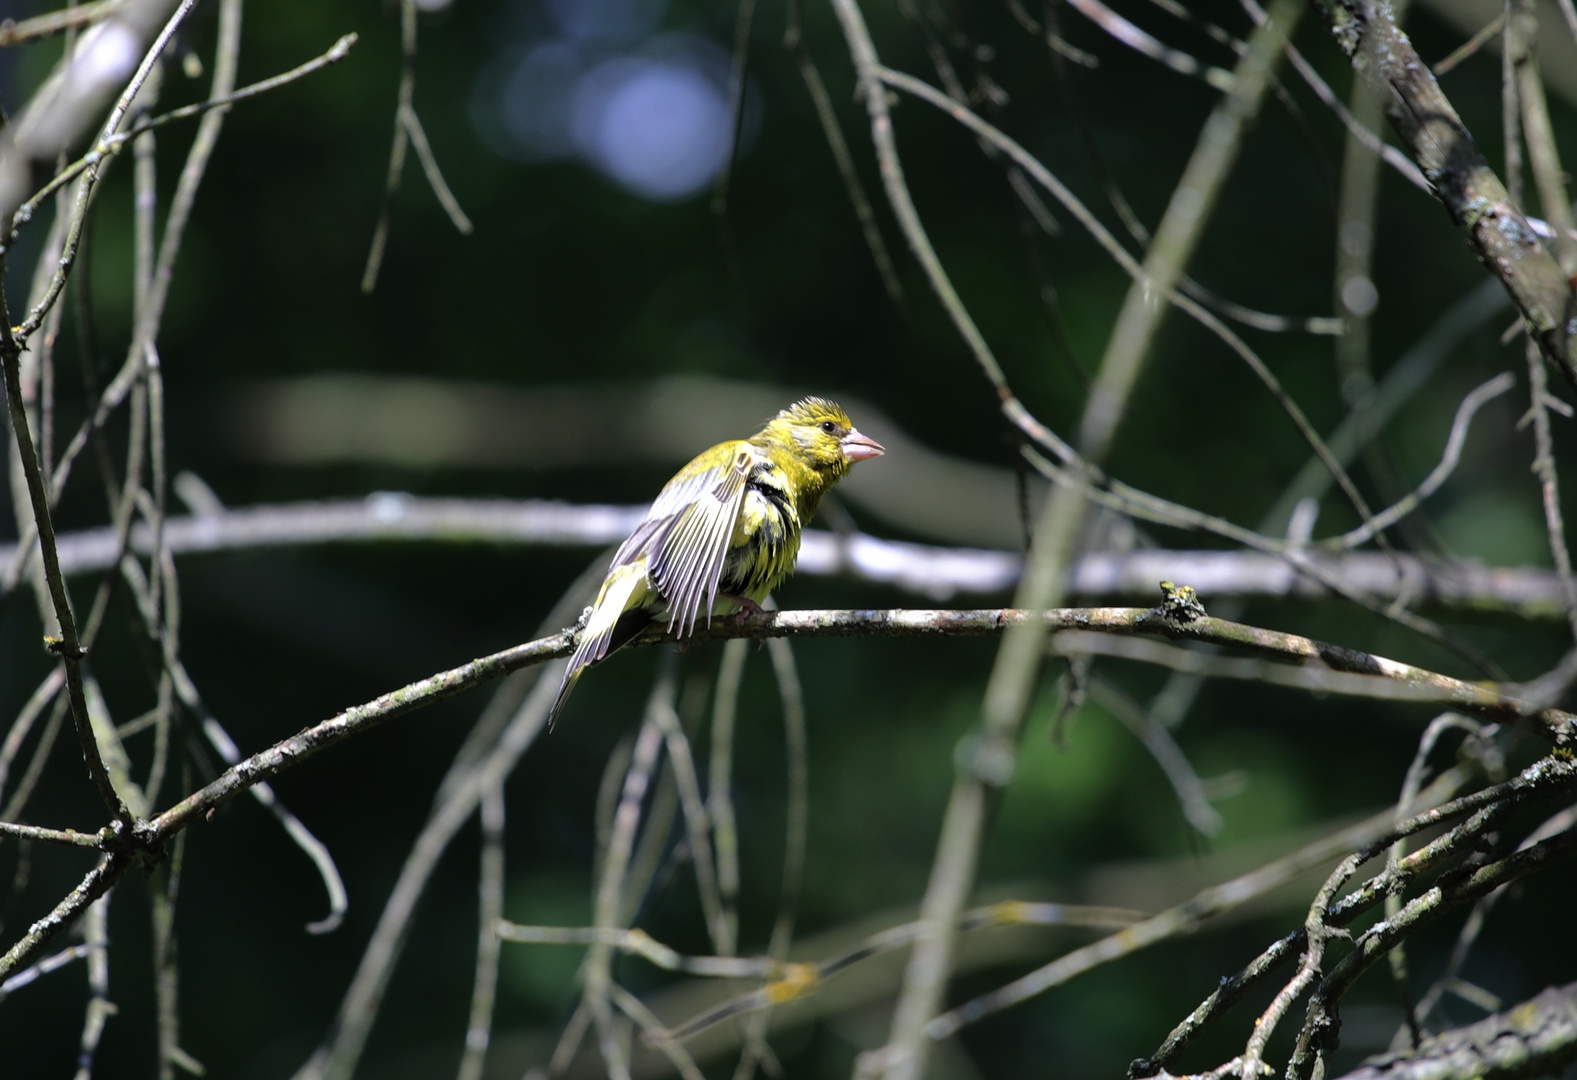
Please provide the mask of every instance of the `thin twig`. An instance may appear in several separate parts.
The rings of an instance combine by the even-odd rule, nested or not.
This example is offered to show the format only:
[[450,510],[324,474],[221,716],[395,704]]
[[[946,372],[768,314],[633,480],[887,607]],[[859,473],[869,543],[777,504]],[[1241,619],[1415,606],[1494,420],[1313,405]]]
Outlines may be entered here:
[[[18,229],[29,221],[46,198],[93,166],[120,152],[124,147],[146,133],[192,117],[223,113],[235,103],[288,84],[345,58],[359,38],[354,32],[344,35],[321,55],[283,73],[222,95],[211,96],[208,100],[177,108],[152,118],[142,118],[125,130],[111,133],[103,137],[88,154],[62,169],[13,213],[12,228]],[[201,130],[193,147],[194,151],[205,142]],[[167,220],[166,240],[172,235]],[[233,72],[226,76],[233,83]],[[216,69],[216,79],[223,71]],[[203,159],[212,151],[210,146]],[[178,190],[177,200],[183,199]]]
[[[1335,547],[1355,547],[1378,535],[1386,528],[1410,514],[1445,482],[1455,470],[1472,420],[1479,408],[1512,388],[1516,382],[1509,372],[1503,372],[1468,393],[1459,406],[1439,463],[1414,490],[1383,511],[1370,517],[1360,526],[1344,534],[1320,543]],[[1577,592],[1568,597],[1577,603]]]
[[[1341,465],[1262,359],[1208,310],[1170,285],[1156,280],[1111,235],[1073,193],[1016,142],[961,105],[921,81],[890,69],[878,67],[872,76],[934,105],[1017,161],[1025,171],[1064,204],[1136,283],[1129,296],[1139,291],[1147,312],[1154,307],[1153,297],[1163,296],[1212,332],[1242,358],[1273,395],[1321,461],[1365,519],[1371,514]],[[1085,450],[1098,449],[1111,438],[1122,411],[1120,403],[1138,372],[1136,366],[1121,377],[1114,373],[1103,393],[1098,380],[1081,424],[1080,444]],[[1021,418],[1016,398],[1004,397],[1004,411],[1031,437],[1068,462],[1076,456],[1059,440],[1048,439],[1043,429],[1029,427]],[[1114,338],[1139,335],[1147,325],[1153,333],[1154,317],[1146,315],[1133,330],[1124,329],[1134,320],[1119,320]],[[1201,168],[1219,169],[1230,163],[1231,157],[1219,158],[1223,147],[1212,144]],[[1176,217],[1187,218],[1191,200],[1181,202]],[[1090,462],[1098,462],[1102,454],[1085,453]],[[1127,357],[1133,348],[1127,345],[1116,356]],[[1224,101],[1235,102],[1237,90]]]
[[682,1044],[662,1038],[665,1030],[662,1024],[639,999],[613,981],[609,986],[610,1000],[615,1004],[641,1028],[646,1038],[655,1042],[669,1060],[671,1064],[684,1080],[705,1080],[698,1066]]
[[46,945],[75,922],[91,905],[108,891],[134,863],[134,858],[124,851],[105,856],[45,917],[33,923],[25,935],[0,958],[0,978],[8,977]]
[[[991,792],[1011,775],[1017,737],[1040,658],[1045,629],[1038,622],[1009,633],[999,651],[982,707],[979,733],[960,749],[959,766],[920,915],[927,929],[910,959],[886,1048],[862,1059],[859,1072],[883,1072],[890,1080],[918,1077],[928,1048],[922,1030],[940,1002],[950,972],[957,920],[973,882],[980,837]],[[1012,394],[999,365],[952,286],[925,233],[906,186],[896,148],[883,82],[907,89],[959,119],[1011,157],[1064,203],[1138,282],[1149,282],[1144,270],[1042,165],[954,100],[920,82],[882,68],[856,0],[835,0],[834,7],[853,58],[872,124],[872,134],[891,206],[944,307],[1001,399],[1004,416],[1067,463],[1078,459],[1070,447],[1035,421]],[[1017,603],[1029,609],[1049,608],[1061,600],[1063,572],[1074,554],[1084,510],[1082,490],[1089,466],[1079,461],[1076,485],[1048,500],[1035,535],[1034,554],[1018,589]],[[1096,443],[1083,445],[1092,465],[1100,465],[1114,423],[1092,421],[1094,416],[1121,410],[1123,401],[1108,395],[1097,409],[1093,393],[1082,431],[1101,433]],[[1253,79],[1243,79],[1227,97],[1235,109],[1257,95]],[[1236,337],[1195,303],[1189,311],[1225,339]],[[1185,307],[1193,303],[1173,294],[1173,302]]]
[[1258,659],[1220,656],[1210,652],[1186,649],[1155,641],[1143,640],[1122,640],[1078,630],[1062,630],[1053,635],[1051,649],[1060,655],[1105,655],[1213,677],[1293,687],[1340,695],[1447,705],[1497,721],[1505,721],[1516,707],[1508,703],[1504,709],[1475,703],[1480,688],[1491,684],[1460,683],[1455,686],[1433,684],[1433,677],[1455,682],[1444,676],[1432,676],[1421,682],[1372,677],[1353,669],[1335,671],[1318,662],[1293,665]]
[[738,835],[732,795],[734,735],[744,668],[749,652],[749,643],[742,640],[728,643],[723,647],[716,681],[710,742],[707,813],[712,825],[717,862],[718,882],[724,918],[729,924],[731,939],[738,941],[738,916],[737,905],[740,882]]
[[[1211,1025],[1303,946],[1304,931],[1301,927],[1272,944],[1242,970],[1221,980],[1217,988],[1192,1013],[1173,1029],[1154,1055],[1134,1061],[1129,1068],[1129,1077],[1136,1078],[1157,1075],[1172,1064],[1203,1030]],[[1453,797],[1475,774],[1471,766],[1459,765],[1439,776],[1419,797],[1419,806],[1436,806]],[[1343,834],[1350,843],[1345,847],[1363,847],[1397,825],[1393,808],[1362,822]],[[1343,844],[1335,843],[1328,856],[1334,859],[1343,849]]]
[[[49,760],[50,755],[69,710],[65,697],[56,697],[52,709],[30,759],[13,792],[0,813],[5,818],[13,818],[21,815],[25,809]],[[62,667],[60,685],[64,685],[64,675]]]
[[31,984],[44,975],[60,969],[72,962],[90,956],[96,947],[87,943],[67,948],[14,975],[0,984],[0,1001],[16,991]]
[[12,765],[36,720],[51,703],[65,683],[64,667],[57,665],[38,686],[19,711],[0,748],[0,796],[4,796]]
[[[1474,906],[1459,933],[1445,968],[1421,1000],[1418,1009],[1419,1023],[1424,1022],[1449,989],[1459,992],[1462,985],[1459,975],[1470,951],[1496,902],[1508,891],[1503,886],[1481,898]],[[1571,828],[1577,823],[1577,807],[1567,807],[1544,822],[1519,844],[1518,850],[1523,850]]]
[[401,182],[406,152],[411,132],[405,121],[405,111],[411,107],[414,94],[415,66],[417,47],[417,17],[415,0],[400,0],[402,59],[401,75],[398,89],[389,160],[379,212],[361,282],[362,293],[369,294],[375,290],[387,242],[393,201]]
[[[691,966],[673,969],[730,978],[735,969],[756,977],[769,976],[772,981],[763,988],[723,1002],[664,1033],[667,1040],[686,1041],[722,1022],[808,997],[819,990],[829,980],[870,959],[915,943],[924,928],[921,922],[907,922],[877,932],[827,958],[813,962],[783,962],[766,956],[756,959],[684,957],[674,954],[677,962]],[[1115,930],[1135,925],[1145,918],[1142,912],[1124,908],[1008,900],[963,912],[958,927],[963,933],[986,929],[1033,926],[1065,926]],[[715,970],[699,970],[715,963]]]
[[1011,391],[998,361],[958,296],[925,231],[907,187],[892,128],[890,112],[880,76],[882,69],[856,0],[833,0],[833,5],[855,62],[859,88],[871,120],[872,135],[889,204],[910,246],[933,289],[977,363],[998,394],[1004,416],[1031,437],[1056,452],[1071,452],[1070,448],[1032,417]]
[[498,929],[503,913],[505,872],[504,827],[505,823],[505,801],[501,785],[493,785],[483,791],[481,799],[481,822],[483,841],[479,873],[479,928],[472,998],[464,1050],[456,1080],[481,1080],[489,1045],[496,997],[501,938]]
[[[1573,766],[1548,757],[1513,780],[1436,807],[1397,824],[1391,810],[1231,881],[1206,889],[1189,900],[1124,931],[1073,952],[1009,984],[937,1017],[926,1028],[930,1039],[947,1038],[966,1025],[1039,994],[1095,966],[1169,938],[1329,860],[1354,848],[1369,859],[1386,850],[1393,841],[1488,806],[1505,806],[1508,799],[1538,792],[1547,794],[1572,781]],[[1380,875],[1359,893],[1345,898],[1328,920],[1334,925],[1343,925],[1379,901],[1395,876]],[[1131,1075],[1154,1075],[1183,1047],[1176,1031],[1162,1052],[1142,1063]],[[1412,876],[1433,863],[1443,853],[1424,849],[1402,870]],[[1198,1022],[1191,1027],[1189,1037],[1198,1031]]]
[[[1351,130],[1345,138],[1336,227],[1336,261],[1333,297],[1336,311],[1343,313],[1344,333],[1336,339],[1335,357],[1339,387],[1348,406],[1355,408],[1374,394],[1374,383],[1370,351],[1370,316],[1380,303],[1373,263],[1381,158]],[[1349,93],[1349,105],[1356,124],[1368,132],[1382,120],[1381,104],[1362,80],[1354,80]]]
[[[809,814],[808,735],[803,688],[789,641],[774,639],[767,643],[779,689],[784,722],[787,793],[784,858],[778,910],[768,948],[769,959],[779,963],[786,962],[792,942],[804,872]],[[768,1058],[770,1051],[765,1040],[771,1016],[770,1008],[753,1013],[746,1029],[744,1049],[732,1080],[751,1080],[758,1063]]]
[[727,110],[730,121],[729,150],[714,181],[711,209],[715,215],[721,216],[726,213],[731,180],[738,156],[740,139],[743,130],[746,86],[748,68],[750,36],[754,18],[755,0],[739,0],[735,18],[734,38],[728,85]]
[[[1414,814],[1428,759],[1441,736],[1448,730],[1459,729],[1468,732],[1469,739],[1478,736],[1485,728],[1471,719],[1448,712],[1436,717],[1424,731],[1406,774],[1397,806],[1397,820],[1401,821]],[[1405,1009],[1403,1031],[1407,1032],[1413,1047],[1418,1044],[1421,1034],[1421,1015],[1413,1000],[1404,945],[1398,945],[1388,956],[1393,983]],[[1387,870],[1395,874],[1407,852],[1406,840],[1399,840],[1392,845],[1387,857]],[[1401,896],[1394,893],[1385,898],[1385,918],[1394,918],[1401,910]]]
[[1577,5],[1574,5],[1573,0],[1558,0],[1558,5],[1570,32],[1574,40],[1577,40]]
[[188,834],[183,831],[174,840],[169,864],[155,869],[152,876],[153,900],[151,907],[153,959],[155,980],[158,1045],[158,1071],[160,1080],[174,1080],[177,1067],[193,1060],[180,1046],[179,977],[175,921],[184,851]]
[[[596,885],[593,911],[596,929],[601,936],[620,929],[622,901],[626,873],[640,821],[642,806],[664,741],[656,712],[671,709],[677,683],[671,659],[661,670],[648,700],[646,715],[637,737],[614,819],[609,845]],[[612,980],[612,947],[600,941],[593,943],[582,970],[583,1000],[593,1022],[609,1080],[631,1080],[626,1052],[615,1030],[610,1005]]]
[[1234,74],[1216,66],[1202,63],[1191,55],[1161,42],[1112,10],[1098,0],[1068,0],[1069,4],[1115,40],[1181,74],[1200,78],[1215,89],[1229,92],[1234,84]]
[[[24,342],[38,328],[44,315],[58,298],[72,266],[80,240],[89,199],[105,157],[104,153],[89,153],[85,167],[85,182],[80,185],[64,249],[45,296],[14,331],[17,341]],[[113,105],[103,125],[98,143],[102,144],[118,132],[123,121],[173,36],[195,4],[196,0],[182,0],[154,39],[130,79]],[[10,244],[18,223],[15,217],[5,219],[4,235],[0,235],[0,243]],[[7,337],[13,332],[7,315],[5,326]]]
[[1560,503],[1560,491],[1547,404],[1549,400],[1548,386],[1543,357],[1530,340],[1527,350],[1530,394],[1532,401],[1530,408],[1535,437],[1535,453],[1532,468],[1540,483],[1548,543],[1561,587],[1569,607],[1568,617],[1574,639],[1577,640],[1577,579],[1574,575],[1570,553],[1566,540],[1563,516]]
[[1566,191],[1564,173],[1552,124],[1535,44],[1539,33],[1536,4],[1531,0],[1512,0],[1506,41],[1515,41],[1519,52],[1514,58],[1516,85],[1515,97],[1521,108],[1521,129],[1526,142],[1528,158],[1543,215],[1550,227],[1549,248],[1568,275],[1577,271],[1577,240],[1572,237],[1573,217]]
[[1295,975],[1274,997],[1262,1014],[1255,1020],[1252,1033],[1243,1053],[1237,1060],[1240,1080],[1258,1080],[1265,1069],[1263,1057],[1268,1041],[1291,1006],[1309,987],[1320,973],[1325,947],[1332,935],[1326,924],[1329,906],[1361,863],[1361,853],[1343,860],[1328,877],[1317,893],[1304,924],[1304,951]]
[[1377,923],[1356,939],[1353,950],[1343,957],[1321,982],[1309,1005],[1309,1016],[1299,1036],[1288,1070],[1289,1080],[1304,1080],[1323,1063],[1328,1066],[1329,1053],[1336,1048],[1336,1034],[1330,1021],[1334,1009],[1353,981],[1405,936],[1433,922],[1448,911],[1577,852],[1577,829],[1570,829],[1535,845],[1476,869],[1463,878],[1435,886],[1408,903],[1396,918]]
[[85,944],[90,950],[88,957],[88,982],[90,993],[79,1042],[78,1067],[75,1080],[89,1080],[98,1048],[108,1019],[117,1010],[109,998],[108,916],[111,897],[106,895],[90,906],[84,921]]
[[412,148],[416,151],[418,161],[429,184],[457,231],[464,235],[471,235],[474,225],[464,212],[443,176],[423,126],[413,106],[402,110],[400,114],[408,132]]
[[[4,366],[4,376],[13,434],[25,475],[42,554],[43,569],[61,633],[57,649],[64,662],[68,695],[80,745],[92,780],[111,815],[128,828],[132,823],[131,814],[107,773],[92,732],[82,685],[81,662],[83,654],[64,579],[60,571],[49,505],[40,466],[32,440],[20,382],[19,359],[20,347],[10,325],[9,313],[0,294],[0,360]],[[3,283],[3,262],[0,262],[0,283]]]
[[502,920],[495,929],[501,940],[517,944],[600,945],[629,955],[638,956],[665,970],[706,977],[723,978],[772,978],[781,975],[781,964],[768,958],[754,958],[723,955],[693,957],[684,955],[651,937],[647,932],[638,928],[628,929],[615,926],[565,927],[524,925]]
[[[1430,192],[1429,181],[1415,164],[1396,148],[1385,143],[1379,134],[1371,130],[1354,116],[1301,52],[1289,43],[1285,48],[1289,63],[1321,101],[1343,124],[1349,135],[1367,147],[1413,186],[1426,193]],[[1242,5],[1258,26],[1268,18],[1266,11],[1254,0],[1241,0]]]
[[[1393,621],[1440,643],[1497,680],[1507,677],[1488,655],[1468,644],[1447,634],[1443,628],[1398,604],[1386,605],[1330,574],[1322,565],[1307,558],[1302,544],[1273,540],[1213,515],[1209,515],[1135,489],[1119,481],[1100,477],[1102,487],[1091,486],[1089,481],[1050,462],[1027,445],[1020,451],[1036,469],[1069,492],[1137,519],[1147,520],[1178,528],[1205,531],[1231,539],[1259,551],[1280,555],[1294,571],[1308,575],[1322,586],[1388,620]],[[1400,567],[1399,558],[1393,558],[1394,570]]]
[[59,830],[0,821],[0,835],[12,836],[24,839],[42,841],[72,846],[99,849],[102,845],[102,835],[98,833],[84,833],[69,829]]
[[903,300],[903,290],[884,239],[833,108],[831,100],[814,59],[804,45],[800,24],[801,0],[788,0],[789,21],[784,40],[785,47],[794,54],[829,148],[860,226],[866,243],[889,298],[896,303]]
[[0,48],[13,46],[90,24],[122,4],[125,0],[97,0],[17,21],[8,18],[0,21]]
[[[485,790],[502,782],[541,731],[562,669],[557,664],[545,668],[485,759],[471,767],[452,768],[450,781],[440,791],[427,821],[408,855],[336,1017],[335,1031],[296,1073],[296,1080],[347,1080],[354,1073],[402,948],[418,901],[452,838],[476,810]],[[247,761],[227,772],[227,776],[247,767]],[[404,690],[384,699],[404,696]],[[457,765],[465,764],[457,754]]]
[[651,713],[662,734],[672,768],[684,816],[690,856],[693,865],[703,913],[714,949],[721,955],[731,955],[736,948],[733,926],[726,917],[720,894],[710,838],[710,825],[703,799],[693,753],[676,710],[671,703],[664,705],[652,705]]
[[[1354,406],[1326,442],[1332,452],[1344,463],[1350,462],[1377,437],[1401,407],[1429,384],[1430,379],[1461,341],[1489,319],[1509,307],[1509,300],[1497,281],[1483,281],[1459,299],[1447,303],[1437,320],[1388,369],[1373,392]],[[1309,459],[1260,523],[1260,532],[1279,533],[1285,529],[1295,505],[1303,499],[1323,497],[1332,479],[1318,459]]]
[[1473,55],[1485,44],[1501,31],[1505,23],[1505,15],[1503,11],[1460,46],[1432,67],[1432,71],[1437,78],[1443,77],[1462,62]]
[[1166,777],[1188,822],[1204,836],[1215,836],[1224,825],[1224,818],[1210,803],[1203,783],[1169,731],[1153,715],[1118,686],[1103,678],[1097,676],[1089,681],[1089,693],[1096,704],[1114,716],[1142,742]]

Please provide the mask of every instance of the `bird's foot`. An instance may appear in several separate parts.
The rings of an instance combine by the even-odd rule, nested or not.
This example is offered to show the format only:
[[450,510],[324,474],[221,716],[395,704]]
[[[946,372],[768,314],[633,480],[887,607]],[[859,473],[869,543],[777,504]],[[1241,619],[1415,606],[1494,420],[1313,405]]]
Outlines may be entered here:
[[720,598],[739,605],[739,610],[733,616],[741,619],[745,616],[753,614],[761,614],[765,610],[756,602],[747,597],[724,593],[720,594]]
[[563,628],[564,632],[574,635],[585,629],[594,610],[592,605],[587,605],[582,611],[576,621],[569,626]]

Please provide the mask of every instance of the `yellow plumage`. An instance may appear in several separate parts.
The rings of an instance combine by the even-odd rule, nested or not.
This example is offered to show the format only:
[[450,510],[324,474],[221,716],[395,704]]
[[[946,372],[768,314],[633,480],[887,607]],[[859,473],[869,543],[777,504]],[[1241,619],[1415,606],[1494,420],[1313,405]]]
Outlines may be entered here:
[[813,516],[823,494],[846,474],[854,462],[882,454],[882,447],[854,429],[846,413],[832,402],[810,396],[779,412],[752,438],[721,443],[697,456],[667,483],[634,533],[619,548],[584,625],[549,717],[554,721],[582,672],[656,620],[681,637],[689,635],[700,618],[756,608],[794,569],[803,525]]

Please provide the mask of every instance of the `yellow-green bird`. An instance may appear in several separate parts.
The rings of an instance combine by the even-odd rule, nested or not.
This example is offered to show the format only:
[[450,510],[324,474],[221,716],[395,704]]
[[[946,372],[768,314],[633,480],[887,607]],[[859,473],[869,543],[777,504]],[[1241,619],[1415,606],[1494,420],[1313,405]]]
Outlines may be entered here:
[[681,637],[691,634],[699,618],[753,610],[792,572],[800,546],[802,526],[812,517],[823,494],[846,475],[855,462],[882,455],[883,447],[855,429],[842,407],[820,397],[808,397],[780,411],[752,438],[721,443],[698,455],[666,484],[641,523],[615,553],[608,574],[587,617],[548,720],[554,721],[582,673],[654,622],[663,621]]

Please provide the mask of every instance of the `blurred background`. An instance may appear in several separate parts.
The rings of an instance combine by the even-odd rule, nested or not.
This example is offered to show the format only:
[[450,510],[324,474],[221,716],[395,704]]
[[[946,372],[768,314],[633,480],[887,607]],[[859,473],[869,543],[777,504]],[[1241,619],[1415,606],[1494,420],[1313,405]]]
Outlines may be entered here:
[[[380,207],[401,66],[399,9],[386,3],[286,0],[247,8],[239,82],[293,68],[353,30],[361,39],[342,63],[234,108],[196,205],[159,342],[167,390],[170,470],[195,473],[227,507],[392,493],[640,505],[690,456],[808,392],[833,397],[890,449],[825,506],[819,526],[919,542],[1019,551],[1044,485],[1025,477],[995,398],[935,300],[885,208],[846,48],[826,5],[806,4],[802,26],[896,268],[889,284],[873,259],[791,51],[783,4],[757,5],[738,124],[729,106],[737,5],[700,0],[421,0],[414,105],[472,233],[459,233],[414,161],[407,162],[374,291],[360,287]],[[1053,741],[1060,661],[1046,668],[1016,775],[991,825],[979,895],[1159,908],[1395,800],[1429,707],[1358,701],[1248,684],[1211,683],[1175,734],[1223,819],[1212,837],[1195,831],[1145,746],[1100,706],[1085,704]],[[341,746],[278,778],[276,791],[332,851],[349,888],[349,915],[332,935],[304,933],[326,904],[313,869],[257,805],[238,799],[190,833],[178,911],[184,1047],[216,1077],[288,1078],[321,1042],[445,768],[488,699],[484,687]],[[402,683],[529,638],[598,549],[432,541],[225,553],[181,561],[185,665],[245,754]],[[796,642],[809,716],[810,836],[798,931],[819,949],[909,917],[924,890],[959,739],[975,721],[994,640]],[[1095,59],[1059,80],[1029,4],[870,1],[863,6],[885,63],[935,81],[935,49],[995,95],[979,105],[1113,224],[1102,170],[1153,228],[1218,92],[1126,48],[1059,4],[1067,45]],[[893,112],[911,188],[938,251],[1023,402],[1057,432],[1072,433],[1129,280],[1057,206],[1039,223],[964,130],[925,105],[903,100]],[[1315,877],[1208,930],[1114,964],[966,1031],[937,1058],[936,1077],[1120,1076],[1227,975],[1301,920]],[[1127,483],[1249,526],[1260,520],[1309,455],[1297,432],[1239,360],[1193,324],[1173,316],[1156,343],[1108,467]],[[1189,274],[1236,304],[1296,318],[1331,316],[1342,126],[1287,74],[1290,105],[1267,99]],[[506,915],[521,923],[588,924],[598,788],[610,754],[633,733],[663,649],[623,654],[585,679],[560,724],[531,748],[508,783]],[[478,839],[474,823],[458,834],[420,905],[358,1076],[446,1076],[460,1058],[475,952]],[[1412,550],[1514,568],[1550,565],[1521,389],[1481,412],[1456,474],[1397,535]],[[1380,376],[1485,276],[1438,204],[1385,172],[1375,242],[1371,357]],[[785,811],[783,727],[766,655],[747,663],[737,750],[742,949],[764,949],[777,901]],[[1523,355],[1505,310],[1480,319],[1386,431],[1358,482],[1378,506],[1413,486],[1435,464],[1462,395]],[[1468,964],[1470,979],[1510,1003],[1571,977],[1573,867],[1565,865],[1504,901]],[[543,1063],[575,1002],[580,947],[506,946],[488,1076],[515,1077]],[[897,966],[851,976],[846,997],[783,1014],[772,1043],[788,1077],[847,1077],[856,1054],[884,1041]],[[94,1074],[105,1079],[149,1075],[156,1057],[144,882],[133,873],[112,908],[111,1018]],[[0,1074],[42,1078],[72,1072],[86,991],[79,968],[41,978],[0,1007]],[[131,168],[108,173],[84,262],[97,352],[110,372],[131,331]],[[1460,658],[1349,603],[1254,601],[1242,619],[1473,677]],[[1330,335],[1243,331],[1322,432],[1346,413]],[[81,877],[86,855],[0,845],[1,918],[9,942]],[[1565,623],[1432,611],[1519,680],[1547,670],[1567,647]],[[968,952],[950,1000],[972,997],[1091,937],[1089,931],[1047,929]],[[0,620],[0,713],[14,715],[48,669],[34,604],[19,598]],[[1499,51],[1493,44],[1444,79],[1445,89],[1499,167]],[[153,700],[122,611],[92,659],[116,718],[137,717]],[[53,755],[27,820],[89,828],[102,813],[67,748]],[[800,576],[778,594],[784,607],[932,607],[933,600],[849,578]],[[692,878],[680,871],[643,909],[640,925],[681,951],[708,951]],[[1440,60],[1499,12],[1499,4],[1415,4],[1407,23],[1425,60]],[[1385,1047],[1402,1014],[1379,970],[1349,1000],[1342,1041],[1352,1060]],[[1576,52],[1556,16],[1544,22],[1556,135],[1577,149]],[[14,113],[60,57],[60,38],[0,50],[0,100]],[[1122,13],[1217,66],[1235,58],[1205,34],[1135,0]],[[1348,65],[1309,17],[1296,41],[1341,95],[1352,81]],[[58,517],[66,531],[105,522],[95,483],[70,489]],[[45,228],[35,223],[13,253],[6,295],[17,313]],[[1162,671],[1107,659],[1100,670],[1142,702],[1164,686]],[[655,1003],[689,983],[626,958],[620,978]],[[681,658],[684,693],[706,693],[720,649],[701,644]],[[1413,952],[1420,980],[1438,971],[1458,922],[1449,918]],[[160,191],[171,189],[191,135],[177,127],[159,134]],[[1235,3],[1193,0],[1188,9],[1242,38],[1250,23]],[[214,5],[200,5],[178,47],[209,61]],[[202,99],[209,82],[170,64],[163,104]],[[1186,550],[1221,541],[1146,526],[1144,541]],[[60,380],[62,431],[83,415],[75,375]],[[1352,509],[1329,497],[1315,535],[1352,526]],[[1230,1024],[1201,1043],[1199,1061],[1230,1057]],[[21,20],[53,4],[0,0],[0,15]],[[957,606],[1002,606],[1005,591],[952,598]],[[1570,426],[1557,419],[1558,460],[1572,461]],[[1452,999],[1444,1019],[1464,1023],[1482,1014]],[[62,355],[86,348],[68,328]]]

